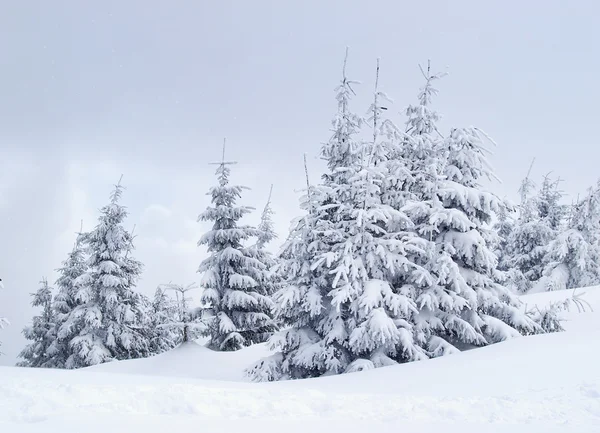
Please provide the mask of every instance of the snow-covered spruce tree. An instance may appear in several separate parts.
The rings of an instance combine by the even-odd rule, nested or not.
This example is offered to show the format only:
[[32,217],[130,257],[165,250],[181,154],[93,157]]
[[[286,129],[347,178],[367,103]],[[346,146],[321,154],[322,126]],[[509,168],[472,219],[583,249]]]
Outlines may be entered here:
[[[274,230],[274,225],[272,220],[273,212],[271,205],[271,200],[273,185],[271,187],[266,205],[263,209],[260,222],[258,226],[259,233],[256,243],[252,248],[255,255],[266,267],[266,271],[263,275],[263,279],[256,282],[263,287],[263,292],[271,297],[281,288],[282,281],[282,277],[279,272],[279,258],[267,250],[267,245],[274,241],[278,237]],[[273,326],[266,334],[258,338],[259,341],[266,341],[278,327],[276,319]],[[274,310],[270,314],[272,315],[276,314]]]
[[181,343],[181,336],[177,329],[169,325],[175,321],[176,323],[178,310],[177,302],[167,294],[168,287],[160,286],[156,289],[154,297],[149,305],[150,315],[150,330],[149,349],[152,354],[158,354],[172,349]]
[[273,185],[271,186],[268,199],[266,204],[261,215],[261,219],[258,227],[259,233],[256,244],[258,248],[262,249],[277,238],[277,235],[274,230],[274,225],[272,220],[273,212],[271,205],[271,199],[272,195]]
[[513,291],[524,293],[531,289],[532,285],[540,278],[544,267],[543,260],[545,253],[544,248],[552,238],[551,230],[540,221],[535,194],[535,185],[530,178],[531,167],[529,172],[521,184],[519,191],[520,197],[519,216],[508,240],[507,263],[508,270],[506,283]]
[[520,189],[521,198],[520,215],[516,225],[508,241],[510,248],[508,252],[509,281],[513,289],[523,293],[529,291],[539,282],[548,263],[547,256],[550,242],[554,240],[559,232],[567,209],[560,202],[562,194],[558,188],[558,180],[551,180],[549,176],[545,176],[544,180],[537,194],[533,196],[533,184],[527,176]]
[[362,143],[358,137],[362,121],[348,110],[352,90],[344,72],[341,84],[336,89],[339,110],[333,121],[334,133],[322,152],[329,166],[322,185],[308,188],[304,203],[307,215],[295,223],[285,248],[283,267],[289,277],[284,288],[276,296],[279,313],[291,327],[282,331],[270,340],[270,344],[278,353],[261,361],[247,372],[256,381],[310,377],[372,368],[399,362],[427,358],[426,354],[415,342],[413,336],[413,318],[417,311],[410,295],[413,285],[426,284],[428,276],[426,271],[411,261],[413,257],[423,253],[420,240],[406,231],[389,232],[387,227],[404,227],[410,222],[402,213],[382,203],[382,193],[389,176],[386,167],[387,143],[379,137],[383,125],[378,99],[382,96],[377,89],[371,111],[374,133],[372,143]]
[[515,226],[515,216],[511,206],[508,201],[505,201],[496,214],[497,218],[494,228],[498,235],[499,240],[496,246],[495,253],[498,258],[498,270],[503,274],[497,280],[504,282],[507,278],[506,272],[510,269],[508,262],[510,255],[511,247],[509,243],[510,237]]
[[40,287],[37,292],[32,294],[33,299],[31,305],[34,307],[40,307],[41,311],[39,315],[34,316],[31,325],[24,328],[23,334],[27,340],[31,341],[21,352],[18,357],[22,359],[17,365],[23,367],[46,368],[55,368],[60,367],[53,356],[48,352],[56,337],[56,323],[54,311],[52,307],[52,289],[44,277],[40,283]]
[[75,280],[75,298],[77,305],[72,312],[73,318],[71,327],[78,333],[68,342],[72,352],[66,362],[66,368],[78,368],[103,363],[109,361],[145,357],[150,354],[148,340],[146,309],[144,299],[133,290],[141,272],[142,264],[131,256],[133,249],[133,236],[122,226],[127,214],[126,208],[118,203],[124,190],[119,181],[110,197],[110,203],[102,208],[98,224],[92,231],[82,236],[88,258],[86,271]]
[[170,339],[174,346],[196,340],[205,328],[204,324],[197,309],[190,306],[191,298],[186,293],[199,287],[194,283],[185,286],[171,283],[159,287],[166,293],[167,290],[175,293],[175,300],[171,300],[169,310],[172,310],[164,322],[158,326],[171,334]]
[[431,84],[440,75],[431,75],[428,70],[425,76],[427,81],[419,96],[419,105],[408,108],[407,136],[403,145],[403,153],[410,166],[413,181],[404,185],[412,199],[403,208],[411,218],[420,237],[435,243],[435,251],[424,265],[434,277],[434,283],[419,291],[416,298],[419,315],[417,319],[420,341],[430,341],[428,348],[433,357],[454,351],[458,348],[490,344],[522,333],[527,334],[541,331],[540,327],[519,309],[519,303],[505,287],[495,283],[494,274],[498,260],[490,248],[498,242],[497,235],[489,227],[493,215],[504,203],[495,196],[482,190],[480,182],[483,177],[493,177],[482,144],[482,132],[475,128],[453,129],[448,139],[442,139],[436,125],[439,115],[430,109],[431,97],[437,93]]
[[536,205],[539,218],[554,232],[560,232],[564,227],[565,220],[568,212],[568,207],[562,201],[564,194],[559,188],[560,178],[552,179],[549,174],[545,176],[536,199]]
[[54,313],[56,324],[56,337],[47,351],[53,359],[56,368],[66,368],[67,361],[71,355],[70,341],[79,333],[78,325],[80,322],[73,312],[78,303],[76,299],[76,293],[75,280],[85,273],[87,265],[82,242],[81,230],[77,237],[74,247],[58,270],[59,276],[55,283],[57,289],[57,293],[54,297],[52,306]]
[[275,327],[272,315],[273,303],[269,296],[266,285],[261,283],[266,279],[267,267],[261,260],[255,248],[244,246],[244,242],[261,235],[261,231],[247,225],[238,225],[239,220],[251,211],[250,207],[235,205],[245,187],[229,184],[230,164],[223,159],[216,171],[218,185],[211,188],[208,194],[212,197],[212,205],[198,217],[198,221],[213,221],[213,227],[199,240],[198,245],[206,245],[210,256],[201,263],[198,272],[203,274],[201,285],[204,290],[200,300],[206,307],[204,319],[208,322],[207,335],[211,336],[207,347],[222,351],[233,351],[252,344],[264,341],[264,337],[273,331]]
[[[521,310],[519,300],[504,286],[495,282],[494,275],[497,265],[497,258],[490,248],[498,243],[497,233],[490,227],[494,214],[501,210],[506,203],[496,196],[482,189],[481,181],[486,177],[489,181],[495,177],[488,162],[483,141],[487,137],[477,128],[470,127],[452,130],[444,144],[447,154],[447,162],[444,172],[446,179],[437,193],[444,209],[432,214],[431,220],[435,226],[436,242],[443,252],[449,255],[460,272],[460,276],[446,280],[445,290],[454,290],[458,301],[454,311],[458,316],[451,321],[465,320],[465,333],[461,336],[459,330],[444,323],[450,339],[456,338],[460,343],[483,344],[494,343],[521,334],[525,335],[542,332],[540,326]],[[479,335],[474,338],[473,329]]]
[[541,289],[556,290],[576,288],[600,284],[600,180],[594,188],[590,188],[587,196],[573,207],[571,216],[567,224],[567,229],[561,232],[549,245],[546,259],[548,263],[544,271],[544,278],[540,281]]

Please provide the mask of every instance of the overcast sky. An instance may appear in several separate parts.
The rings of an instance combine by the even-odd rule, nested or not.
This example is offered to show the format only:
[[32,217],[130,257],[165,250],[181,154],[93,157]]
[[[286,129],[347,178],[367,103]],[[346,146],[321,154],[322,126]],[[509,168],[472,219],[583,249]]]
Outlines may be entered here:
[[220,158],[222,137],[228,137],[228,158],[239,161],[233,172],[233,180],[251,186],[242,203],[262,208],[272,182],[277,231],[284,237],[291,219],[298,214],[297,192],[303,184],[302,154],[307,152],[313,180],[317,180],[321,165],[317,158],[320,144],[329,138],[330,120],[336,109],[333,89],[338,82],[345,45],[350,47],[348,76],[361,81],[354,108],[362,114],[370,102],[376,57],[381,57],[381,86],[394,100],[390,112],[398,123],[405,121],[399,113],[415,100],[422,78],[417,65],[431,59],[434,70],[448,70],[449,76],[440,81],[436,107],[444,116],[442,127],[475,125],[487,131],[499,143],[491,160],[503,182],[490,187],[500,195],[516,199],[516,190],[534,155],[537,159],[532,174],[538,178],[552,170],[564,179],[563,188],[572,200],[600,176],[596,125],[599,117],[598,55],[600,3],[593,1],[354,1],[308,0],[298,1],[99,1],[29,1],[0,3],[0,273],[6,288],[0,295],[0,315],[8,316],[13,326],[0,332],[0,364],[12,364],[25,343],[19,332],[31,318],[30,296],[43,275],[54,281],[54,271],[66,257],[82,219],[90,230],[120,173],[127,188],[122,200],[130,209],[128,227],[136,226],[136,255],[146,266],[139,288],[150,295],[158,283],[198,281],[196,270],[205,252],[195,244],[206,227],[195,220],[208,203],[205,193],[214,180],[213,168],[206,164]]

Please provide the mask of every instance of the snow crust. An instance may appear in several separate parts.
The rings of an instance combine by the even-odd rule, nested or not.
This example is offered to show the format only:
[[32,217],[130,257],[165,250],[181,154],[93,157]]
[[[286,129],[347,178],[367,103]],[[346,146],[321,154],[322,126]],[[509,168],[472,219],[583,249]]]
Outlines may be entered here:
[[[578,312],[575,306],[566,314],[565,332],[513,339],[486,347],[430,360],[323,378],[271,383],[249,383],[243,375],[243,369],[269,353],[263,344],[232,352],[218,353],[194,343],[182,346],[167,353],[146,359],[115,362],[74,371],[0,367],[0,433],[57,432],[190,432],[204,431],[287,432],[323,431],[366,432],[496,432],[527,433],[570,432],[583,433],[600,431],[600,339],[600,287],[577,290],[595,311]],[[572,295],[572,290],[534,294],[521,297],[529,308],[563,300]]]

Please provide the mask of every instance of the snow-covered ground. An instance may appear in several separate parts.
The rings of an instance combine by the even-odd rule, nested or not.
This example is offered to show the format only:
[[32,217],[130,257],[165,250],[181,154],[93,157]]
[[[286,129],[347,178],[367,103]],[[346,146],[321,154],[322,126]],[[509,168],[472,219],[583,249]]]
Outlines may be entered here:
[[[438,359],[339,376],[299,381],[261,384],[244,383],[243,368],[268,353],[263,345],[232,353],[214,353],[198,345],[191,344],[149,359],[117,362],[77,371],[0,368],[0,433],[57,432],[140,432],[149,433],[169,431],[188,432],[208,431],[283,432],[327,431],[360,432],[479,432],[543,433],[556,432],[600,432],[600,288],[586,289],[584,297],[596,311],[567,313],[566,333],[520,338],[488,347]],[[570,296],[570,291],[525,295],[524,300],[529,306],[543,304]]]

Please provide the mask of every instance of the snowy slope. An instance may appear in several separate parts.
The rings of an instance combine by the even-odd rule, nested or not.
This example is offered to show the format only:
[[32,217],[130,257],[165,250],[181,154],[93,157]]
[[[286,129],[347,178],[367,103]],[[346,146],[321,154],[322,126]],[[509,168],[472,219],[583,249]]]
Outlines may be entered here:
[[[342,430],[346,433],[378,431],[443,432],[512,432],[600,432],[600,369],[597,364],[600,353],[600,288],[586,289],[585,299],[595,308],[595,312],[570,312],[566,333],[523,338],[444,358],[346,375],[301,381],[264,384],[242,383],[241,369],[266,353],[266,348],[258,346],[233,353],[217,354],[199,346],[189,345],[150,359],[113,363],[78,371],[56,371],[10,368],[0,368],[0,432],[139,432],[152,433],[175,429],[181,432],[204,431],[287,432]],[[567,292],[527,295],[524,299],[529,305],[546,303],[570,296]]]

